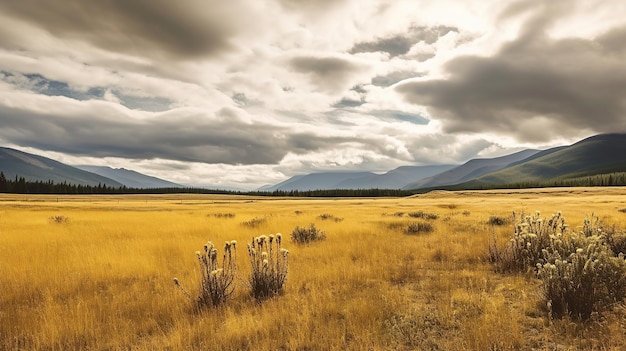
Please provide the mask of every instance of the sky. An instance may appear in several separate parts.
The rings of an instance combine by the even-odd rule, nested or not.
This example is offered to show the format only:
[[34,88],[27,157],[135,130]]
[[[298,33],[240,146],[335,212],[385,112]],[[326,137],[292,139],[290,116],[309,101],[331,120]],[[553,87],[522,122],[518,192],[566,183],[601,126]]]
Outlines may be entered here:
[[500,156],[527,148],[545,148],[572,143],[598,133],[626,131],[626,2],[619,0],[432,0],[139,0],[65,1],[0,0],[0,145],[46,156],[73,165],[98,165],[130,169],[186,185],[253,189],[301,174],[326,171],[387,171],[403,165],[458,164],[473,158]]

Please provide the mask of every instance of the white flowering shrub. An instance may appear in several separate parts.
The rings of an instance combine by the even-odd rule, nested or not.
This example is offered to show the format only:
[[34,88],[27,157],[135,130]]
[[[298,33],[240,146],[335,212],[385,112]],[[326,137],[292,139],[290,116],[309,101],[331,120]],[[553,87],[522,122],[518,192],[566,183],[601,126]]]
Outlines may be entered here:
[[533,215],[522,215],[518,218],[514,211],[513,216],[514,231],[513,236],[507,244],[502,248],[498,247],[495,236],[489,246],[489,254],[491,262],[496,264],[496,269],[501,272],[506,272],[523,271],[529,268],[535,267],[536,263],[541,262],[543,255],[542,251],[547,248],[560,241],[565,233],[568,227],[560,211],[548,218],[542,218],[540,212],[536,211]]
[[587,245],[578,248],[567,256],[563,257],[558,251],[549,249],[544,250],[545,264],[537,263],[538,275],[542,282],[542,292],[552,316],[558,318],[568,315],[574,318],[584,320],[589,319],[594,312],[599,312],[617,303],[622,302],[626,294],[626,262],[622,253],[615,258],[611,250],[596,236],[586,238]]
[[277,294],[282,293],[288,272],[288,250],[281,248],[281,242],[282,238],[280,232],[279,234],[266,236],[262,235],[253,239],[248,245],[249,260],[251,267],[251,271],[248,280],[252,295],[258,300],[263,300]]
[[571,234],[560,211],[549,218],[541,218],[537,211],[533,216],[522,216],[518,222],[514,213],[513,218],[515,227],[513,237],[502,250],[494,242],[490,246],[490,257],[500,272],[523,271],[535,267],[538,278],[542,281],[542,293],[552,317],[559,318],[567,315],[580,320],[589,319],[592,315],[623,301],[626,296],[626,263],[623,253],[618,253],[611,249],[619,245],[614,237],[615,230],[607,231],[593,215],[585,217],[581,232]]
[[[198,296],[196,300],[199,307],[213,307],[225,303],[235,290],[235,279],[237,270],[236,261],[236,241],[226,242],[224,248],[224,253],[222,259],[222,266],[220,267],[218,263],[218,252],[210,240],[204,247],[204,252],[197,251],[196,253],[199,263],[201,275],[201,283]],[[174,282],[189,299],[193,299],[189,293],[183,288],[177,278],[174,278]]]

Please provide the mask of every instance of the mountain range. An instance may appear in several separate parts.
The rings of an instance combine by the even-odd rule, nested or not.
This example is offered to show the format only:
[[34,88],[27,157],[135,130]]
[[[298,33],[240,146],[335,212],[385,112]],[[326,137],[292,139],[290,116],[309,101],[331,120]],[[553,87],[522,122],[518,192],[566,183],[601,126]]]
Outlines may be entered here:
[[476,158],[459,165],[421,166],[405,166],[380,175],[367,172],[337,172],[317,173],[295,176],[280,183],[262,188],[259,190],[313,190],[386,188],[410,190],[447,188],[452,189],[463,189],[487,187],[494,187],[519,183],[538,183],[558,179],[570,179],[579,177],[619,172],[626,172],[626,134],[600,134],[585,139],[571,145],[557,147],[546,150],[525,150],[508,155],[494,158]]
[[105,166],[100,166],[78,165],[76,168],[103,176],[113,180],[131,188],[178,188],[183,187],[182,185],[155,177],[146,175],[135,171],[122,168],[113,168]]
[[[423,189],[471,189],[488,187],[509,186],[513,184],[539,184],[551,181],[572,179],[603,174],[626,172],[626,134],[600,134],[582,140],[571,145],[557,147],[545,150],[525,150],[501,157],[473,159],[459,165],[442,165],[402,166],[382,174],[370,172],[327,172],[298,175],[276,184],[260,187],[260,191],[297,191],[343,189],[401,189],[408,190]],[[0,169],[8,180],[19,176],[31,181],[46,181],[51,180],[57,183],[79,184],[96,186],[100,184],[111,187],[148,188],[175,188],[184,186],[169,181],[142,174],[131,170],[89,165],[71,166],[45,157],[7,148],[0,148]]]
[[0,148],[0,169],[7,179],[12,179],[16,177],[22,177],[29,181],[41,181],[46,182],[50,180],[56,183],[68,182],[68,184],[97,186],[102,185],[116,188],[124,186],[131,188],[161,188],[184,187],[178,184],[125,169],[114,169],[109,167],[89,166],[72,166],[44,157],[9,148]]

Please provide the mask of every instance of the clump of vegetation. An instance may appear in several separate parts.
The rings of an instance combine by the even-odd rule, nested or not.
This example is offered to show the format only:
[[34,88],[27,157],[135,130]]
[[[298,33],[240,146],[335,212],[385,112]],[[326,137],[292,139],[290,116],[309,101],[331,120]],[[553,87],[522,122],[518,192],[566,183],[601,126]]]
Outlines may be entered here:
[[552,317],[559,318],[567,315],[574,318],[584,320],[589,319],[593,313],[598,313],[622,301],[626,295],[626,263],[623,253],[615,254],[610,245],[614,231],[606,231],[595,216],[586,216],[581,232],[571,234],[560,211],[549,218],[542,218],[538,210],[533,216],[522,216],[518,222],[514,214],[514,236],[501,251],[494,242],[490,247],[490,257],[500,272],[522,271],[534,268],[542,284],[542,293]]
[[316,241],[326,240],[326,233],[322,230],[316,228],[315,224],[311,223],[308,227],[304,227],[296,226],[293,230],[291,234],[291,240],[296,243],[300,244],[304,244]]
[[439,215],[438,215],[434,213],[427,213],[423,211],[416,211],[414,212],[409,212],[408,215],[409,217],[426,219],[431,220],[435,220],[439,218]]
[[[201,275],[201,283],[198,295],[196,299],[198,307],[214,307],[225,303],[235,290],[235,278],[237,270],[236,261],[236,241],[226,242],[224,247],[224,251],[221,268],[218,262],[218,252],[210,240],[204,247],[204,252],[196,251],[199,263]],[[189,299],[193,299],[187,290],[184,289],[177,278],[174,278],[174,283]]]
[[69,222],[69,218],[65,216],[61,215],[55,215],[57,216],[52,216],[50,217],[50,221],[53,223],[61,224]]
[[614,254],[617,255],[621,253],[626,254],[626,233],[623,232],[619,233],[613,228],[603,233],[604,239],[606,243]]
[[467,216],[468,216],[472,213],[468,210],[464,210],[462,213],[462,215]]
[[235,214],[233,213],[215,213],[211,215],[216,218],[234,218],[235,216]]
[[340,222],[343,221],[343,218],[334,216],[335,215],[329,214],[323,214],[318,216],[318,218],[321,220],[332,220],[336,222]]
[[272,235],[267,236],[263,235],[252,239],[248,246],[249,259],[251,267],[250,275],[248,281],[252,296],[259,301],[263,300],[278,294],[282,293],[288,272],[288,257],[289,251],[281,247],[281,235],[279,232],[276,236]]
[[600,312],[622,301],[626,295],[626,262],[622,253],[615,258],[606,245],[591,239],[585,248],[578,248],[566,257],[561,257],[557,251],[545,251],[545,265],[538,264],[538,275],[542,282],[542,292],[551,316],[558,318],[568,315],[574,318],[584,320],[589,319],[594,312]]
[[426,222],[415,222],[410,224],[409,224],[407,228],[406,229],[406,234],[411,234],[409,235],[424,233],[429,233],[434,231],[434,227],[430,223]]
[[267,222],[267,218],[263,217],[255,217],[247,221],[242,222],[242,225],[253,228],[256,228],[266,223]]
[[617,210],[619,211],[617,212],[626,213],[626,208],[621,208]]
[[549,248],[552,242],[561,238],[567,227],[565,220],[560,211],[552,215],[550,219],[541,218],[541,214],[538,210],[534,215],[521,215],[518,222],[515,212],[513,212],[514,233],[512,238],[502,250],[498,245],[495,236],[489,247],[489,255],[491,262],[496,264],[496,270],[502,272],[517,272],[524,271],[535,266],[543,258],[543,250]]
[[490,217],[487,223],[490,225],[497,226],[501,226],[506,225],[510,223],[510,221],[508,218],[501,216],[490,216]]
[[402,230],[402,231],[406,229],[406,223],[402,222],[388,222],[390,223],[385,223],[385,225],[388,229],[396,231],[397,230]]

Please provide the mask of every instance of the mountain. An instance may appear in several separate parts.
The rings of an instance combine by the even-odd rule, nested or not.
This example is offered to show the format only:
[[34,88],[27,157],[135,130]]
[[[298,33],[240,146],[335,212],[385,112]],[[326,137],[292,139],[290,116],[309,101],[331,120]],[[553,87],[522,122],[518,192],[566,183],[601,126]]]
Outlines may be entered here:
[[0,148],[0,171],[2,171],[7,179],[11,179],[17,177],[23,177],[27,180],[32,181],[46,181],[51,180],[57,183],[67,182],[69,184],[98,186],[99,184],[106,185],[110,187],[120,187],[122,184],[112,179],[73,167],[45,157],[39,156],[8,148]]
[[402,166],[383,174],[372,174],[360,178],[344,180],[338,184],[337,188],[362,189],[400,189],[406,186],[408,182],[432,176],[448,170],[458,165],[430,165],[428,166]]
[[80,165],[74,167],[112,179],[130,188],[180,188],[185,186],[155,177],[150,176],[134,171],[121,168],[114,169],[114,168],[103,166],[98,166]]
[[460,166],[421,180],[415,181],[403,187],[403,189],[407,189],[428,188],[462,183],[481,176],[504,168],[511,164],[527,159],[541,152],[537,150],[528,149],[509,155],[493,158],[487,158],[473,159]]
[[378,174],[370,172],[332,172],[316,173],[294,176],[280,183],[273,185],[265,186],[259,189],[261,191],[271,191],[278,190],[285,191],[298,190],[302,191],[313,190],[342,189],[400,189],[408,183],[416,179],[422,179],[455,167],[457,165],[432,165],[428,166],[402,166],[383,174]]
[[555,148],[538,153],[527,159],[512,164],[498,171],[483,175],[460,185],[466,187],[473,187],[485,185],[506,184],[525,182],[539,182],[559,178],[564,179],[616,172],[626,172],[626,134],[602,134],[587,138],[569,146]]
[[277,184],[260,188],[261,191],[273,191],[278,190],[285,191],[298,190],[302,191],[313,190],[338,189],[340,183],[352,179],[356,179],[377,175],[370,172],[325,172],[323,173],[315,173],[295,176]]

